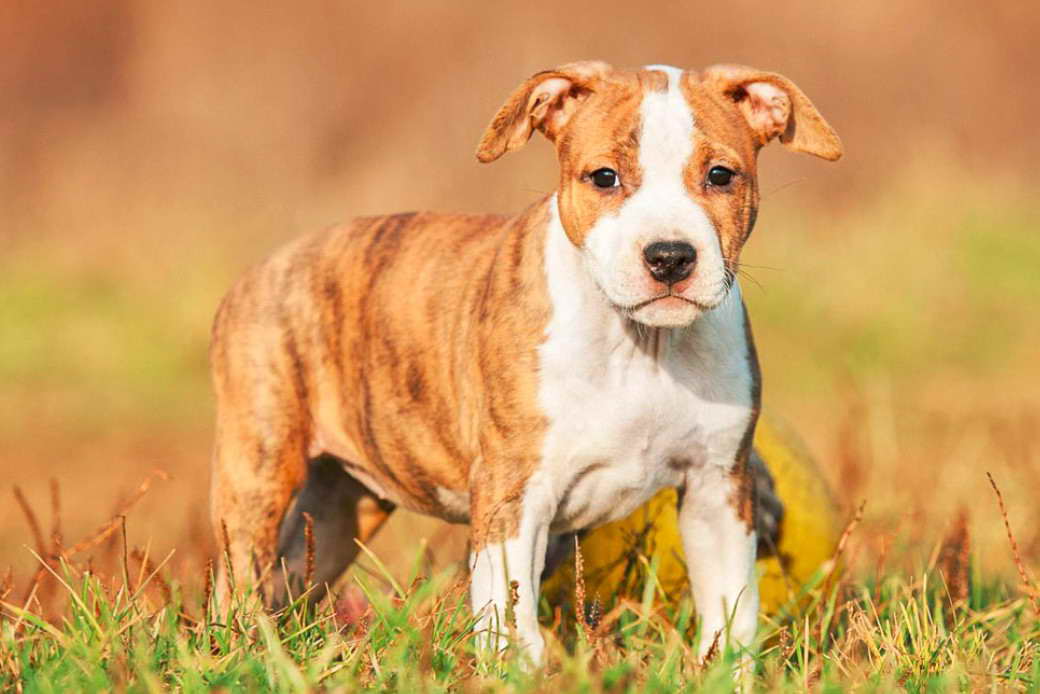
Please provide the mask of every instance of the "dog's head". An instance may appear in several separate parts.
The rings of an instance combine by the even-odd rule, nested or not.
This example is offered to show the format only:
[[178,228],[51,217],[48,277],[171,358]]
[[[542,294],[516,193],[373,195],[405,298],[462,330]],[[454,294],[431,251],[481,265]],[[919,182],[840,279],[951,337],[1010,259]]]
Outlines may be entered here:
[[538,73],[519,86],[494,117],[477,148],[477,159],[487,163],[525,144],[536,129],[555,144],[560,166],[558,199],[561,222],[571,242],[581,251],[592,277],[611,303],[636,321],[651,326],[682,326],[720,303],[732,285],[742,247],[754,224],[758,201],[756,162],[758,149],[776,137],[789,148],[834,161],[842,155],[841,141],[800,89],[783,76],[740,66],[719,65],[697,72],[659,66],[624,71],[600,62],[579,62]]

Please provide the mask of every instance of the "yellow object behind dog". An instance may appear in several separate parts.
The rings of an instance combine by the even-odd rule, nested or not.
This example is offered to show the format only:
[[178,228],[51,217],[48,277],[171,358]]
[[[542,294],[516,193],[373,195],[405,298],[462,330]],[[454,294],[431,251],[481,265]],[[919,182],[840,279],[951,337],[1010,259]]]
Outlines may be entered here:
[[[831,493],[819,470],[796,434],[763,415],[756,429],[754,447],[774,479],[776,493],[785,507],[776,554],[759,559],[757,564],[762,612],[773,612],[797,596],[800,589],[833,553],[840,531],[837,509]],[[688,593],[685,565],[677,521],[676,490],[669,489],[661,492],[627,518],[605,525],[586,534],[581,541],[587,597],[608,600],[614,596],[641,599],[651,562],[656,565],[656,576],[668,600],[677,600]],[[560,604],[574,594],[574,557],[561,564],[543,586],[543,593],[552,604]]]

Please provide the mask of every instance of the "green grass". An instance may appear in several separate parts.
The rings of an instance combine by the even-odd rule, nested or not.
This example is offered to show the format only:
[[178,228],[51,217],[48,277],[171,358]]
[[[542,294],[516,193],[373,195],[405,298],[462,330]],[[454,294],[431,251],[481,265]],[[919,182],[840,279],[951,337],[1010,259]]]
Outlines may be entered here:
[[[452,572],[414,581],[409,589],[381,588],[361,575],[354,578],[371,603],[366,617],[324,604],[313,610],[301,601],[276,615],[257,608],[247,594],[221,614],[212,600],[203,606],[203,585],[169,586],[158,572],[133,580],[128,569],[115,581],[61,566],[67,608],[49,621],[5,601],[0,626],[0,689],[39,692],[86,690],[158,691],[167,689],[294,692],[318,689],[334,691],[482,691],[623,692],[734,691],[733,671],[740,654],[726,649],[705,666],[695,658],[696,622],[688,601],[668,609],[633,603],[603,606],[608,616],[590,635],[576,628],[571,610],[565,606],[558,624],[548,630],[548,667],[531,670],[517,652],[487,653],[476,650],[463,582]],[[889,572],[880,582],[846,579],[810,592],[808,605],[798,613],[764,620],[748,684],[763,691],[801,691],[810,685],[821,691],[966,691],[1040,688],[1040,622],[1025,598],[1012,596],[1007,586],[974,575],[967,598],[954,606],[937,570],[913,577]],[[552,623],[551,610],[543,604],[543,624]]]

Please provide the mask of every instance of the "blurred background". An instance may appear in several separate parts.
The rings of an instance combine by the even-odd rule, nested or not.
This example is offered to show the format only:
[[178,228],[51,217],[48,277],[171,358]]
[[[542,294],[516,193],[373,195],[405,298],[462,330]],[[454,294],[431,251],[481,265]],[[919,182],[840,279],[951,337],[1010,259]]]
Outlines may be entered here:
[[[6,0],[0,4],[0,477],[18,486],[47,527],[51,478],[60,482],[64,536],[75,541],[103,523],[154,469],[166,472],[126,521],[130,542],[161,556],[174,547],[173,571],[196,571],[213,550],[207,507],[212,405],[206,362],[209,322],[221,295],[240,272],[286,240],[355,215],[416,209],[516,212],[555,186],[552,150],[543,140],[488,167],[472,155],[484,125],[514,85],[540,69],[576,59],[601,58],[619,65],[743,63],[783,73],[801,86],[845,140],[847,155],[835,165],[773,148],[763,152],[761,217],[747,249],[745,286],[764,370],[766,407],[804,435],[847,513],[865,499],[866,518],[854,537],[853,561],[866,570],[878,561],[924,566],[960,509],[967,509],[977,563],[1007,576],[1014,571],[986,470],[1002,488],[1027,564],[1040,559],[1040,363],[1040,257],[1037,136],[1040,7],[1033,3],[952,1],[847,3],[541,2],[309,2],[282,3],[122,0]],[[385,558],[412,557],[416,533],[427,536],[433,561],[447,561],[462,547],[459,532],[400,513],[375,543]],[[30,569],[32,536],[19,507],[9,498],[0,504],[0,568]]]

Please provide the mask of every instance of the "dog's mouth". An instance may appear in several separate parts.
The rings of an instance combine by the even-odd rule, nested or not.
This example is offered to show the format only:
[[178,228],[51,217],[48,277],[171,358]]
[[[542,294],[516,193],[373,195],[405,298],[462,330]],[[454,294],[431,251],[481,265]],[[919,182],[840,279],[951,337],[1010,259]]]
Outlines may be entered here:
[[715,305],[709,305],[670,291],[660,294],[638,303],[626,306],[619,306],[620,309],[630,314],[650,305],[660,302],[666,302],[673,303],[678,306],[684,303],[692,305],[702,311],[710,311]]

